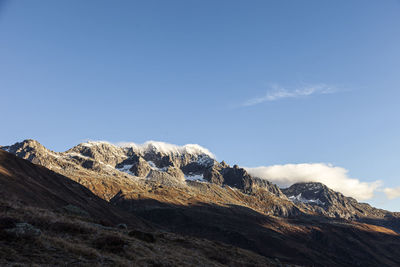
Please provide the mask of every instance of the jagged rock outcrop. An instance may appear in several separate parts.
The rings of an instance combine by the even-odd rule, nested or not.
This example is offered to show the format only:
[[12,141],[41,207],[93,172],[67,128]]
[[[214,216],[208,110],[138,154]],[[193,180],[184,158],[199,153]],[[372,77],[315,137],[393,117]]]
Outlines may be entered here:
[[178,183],[183,183],[185,180],[183,172],[178,168],[170,166],[163,171],[156,170],[152,169],[148,175],[148,180],[153,181],[163,184],[168,185],[172,185]]
[[132,167],[128,170],[134,175],[140,177],[147,177],[150,171],[151,171],[151,167],[147,161],[140,157],[136,157],[136,161],[132,164]]
[[286,200],[286,196],[280,191],[279,187],[264,179],[259,178],[251,176],[245,169],[235,165],[231,167],[224,162],[220,162],[222,163],[217,163],[213,166],[205,171],[204,177],[207,181],[221,185],[226,185],[237,188],[241,189],[247,193],[255,192],[260,189],[265,190],[278,197],[285,198]]
[[297,183],[281,191],[291,200],[298,205],[306,209],[329,217],[333,217],[356,220],[367,218],[386,218],[391,212],[371,207],[368,203],[360,203],[354,198],[344,196],[344,195],[329,188],[325,184],[314,182],[310,182],[306,183]]
[[71,154],[71,155],[75,154],[79,157],[86,157],[92,159],[97,162],[98,162],[115,167],[119,163],[120,163],[127,158],[127,156],[123,148],[110,144],[106,142],[89,142],[85,143],[82,143],[66,151],[65,154]]
[[217,164],[205,170],[203,175],[204,179],[205,179],[211,183],[217,184],[218,185],[222,185],[224,182],[224,178],[222,174],[221,173],[223,168],[222,168],[220,164]]
[[31,139],[29,139],[22,142],[15,143],[14,145],[1,147],[1,149],[16,155],[21,158],[28,160],[36,164],[43,165],[47,162],[53,162],[57,157],[57,153],[50,150],[46,148],[38,142]]

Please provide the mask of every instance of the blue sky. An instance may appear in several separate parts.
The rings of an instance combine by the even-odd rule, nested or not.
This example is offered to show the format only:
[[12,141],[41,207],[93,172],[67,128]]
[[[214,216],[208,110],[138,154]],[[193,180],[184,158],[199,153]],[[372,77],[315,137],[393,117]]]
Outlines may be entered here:
[[347,175],[363,182],[382,181],[383,185],[368,202],[382,208],[400,211],[400,198],[387,199],[382,189],[400,187],[400,74],[400,2],[395,0],[377,1],[353,0],[255,1],[160,1],[0,1],[0,66],[1,120],[0,143],[4,145],[28,138],[36,139],[53,150],[61,151],[85,140],[107,140],[111,142],[158,140],[176,144],[197,143],[208,148],[221,160],[249,167],[305,163],[328,163],[349,170]]

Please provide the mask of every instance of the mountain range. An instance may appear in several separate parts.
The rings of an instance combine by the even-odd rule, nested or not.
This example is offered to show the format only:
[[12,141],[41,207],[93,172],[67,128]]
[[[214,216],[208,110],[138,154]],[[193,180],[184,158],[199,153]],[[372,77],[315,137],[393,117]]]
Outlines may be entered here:
[[[237,165],[231,166],[223,161],[218,162],[211,152],[197,145],[176,146],[160,142],[150,142],[140,145],[130,143],[115,145],[105,142],[88,142],[82,143],[64,152],[53,152],[34,140],[25,140],[15,144],[1,147],[0,181],[3,200],[18,199],[18,203],[55,212],[73,207],[79,210],[98,225],[112,226],[123,223],[129,230],[154,236],[167,235],[172,238],[159,238],[154,246],[170,244],[174,238],[182,238],[189,248],[202,242],[202,248],[195,251],[220,251],[219,256],[209,257],[202,255],[196,257],[205,258],[204,265],[257,266],[273,266],[283,264],[305,266],[400,266],[400,258],[396,250],[400,247],[400,213],[378,209],[332,190],[323,184],[312,182],[294,184],[287,188],[281,188],[265,179],[250,175],[245,169]],[[157,260],[154,266],[169,266],[166,262],[160,260],[160,255],[152,251]],[[192,261],[179,259],[178,265],[197,265]],[[229,256],[225,246],[236,252],[235,256]],[[137,261],[138,265],[152,265],[147,262]],[[171,253],[171,261],[177,257],[176,253]],[[184,251],[185,244],[175,251]],[[110,256],[110,262],[116,258]],[[128,266],[130,259],[125,259]]]

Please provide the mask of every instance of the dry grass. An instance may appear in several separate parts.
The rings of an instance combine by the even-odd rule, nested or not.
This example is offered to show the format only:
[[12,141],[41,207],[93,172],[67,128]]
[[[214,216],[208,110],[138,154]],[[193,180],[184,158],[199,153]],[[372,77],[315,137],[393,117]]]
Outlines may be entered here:
[[183,237],[169,233],[144,233],[136,229],[123,230],[123,229],[102,227],[86,218],[44,209],[26,206],[14,200],[14,201],[0,201],[0,229],[9,228],[17,222],[26,222],[42,230],[42,235],[31,239],[22,238],[16,239],[0,239],[0,265],[5,266],[65,265],[88,266],[222,266],[226,265],[235,266],[273,266],[276,262],[251,252],[207,240],[188,237]]

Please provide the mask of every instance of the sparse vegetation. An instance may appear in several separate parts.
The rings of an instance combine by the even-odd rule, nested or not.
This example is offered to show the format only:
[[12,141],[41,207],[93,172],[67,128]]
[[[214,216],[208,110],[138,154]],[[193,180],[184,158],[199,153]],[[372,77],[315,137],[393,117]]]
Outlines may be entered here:
[[[245,262],[253,262],[253,266],[274,266],[275,262],[259,255],[243,250],[235,249],[240,256],[233,261],[229,260],[231,251],[221,244],[204,240],[188,237],[183,238],[169,233],[150,233],[132,229],[128,231],[115,227],[108,229],[98,222],[97,224],[86,218],[35,207],[27,206],[17,202],[9,202],[2,200],[0,206],[4,208],[0,210],[0,265],[22,266],[27,265],[58,265],[62,263],[68,265],[91,266],[95,265],[124,266],[196,266],[200,264],[204,266],[220,266],[230,262],[235,266],[244,266]],[[27,221],[42,231],[42,235],[31,238],[19,238],[8,234],[4,230],[14,227],[18,223]],[[185,242],[175,242],[180,239]]]

